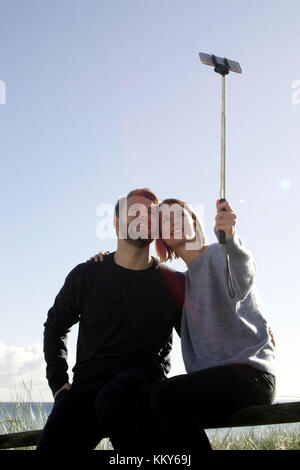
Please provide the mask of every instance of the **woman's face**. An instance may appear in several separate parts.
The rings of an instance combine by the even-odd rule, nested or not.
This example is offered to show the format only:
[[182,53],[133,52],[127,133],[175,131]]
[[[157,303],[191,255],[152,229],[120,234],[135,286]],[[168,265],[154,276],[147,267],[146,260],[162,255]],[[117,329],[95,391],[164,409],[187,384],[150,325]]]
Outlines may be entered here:
[[195,235],[194,222],[192,216],[187,209],[176,203],[170,204],[172,205],[162,203],[160,206],[160,230],[162,238],[169,247],[174,248],[186,242],[194,239]]

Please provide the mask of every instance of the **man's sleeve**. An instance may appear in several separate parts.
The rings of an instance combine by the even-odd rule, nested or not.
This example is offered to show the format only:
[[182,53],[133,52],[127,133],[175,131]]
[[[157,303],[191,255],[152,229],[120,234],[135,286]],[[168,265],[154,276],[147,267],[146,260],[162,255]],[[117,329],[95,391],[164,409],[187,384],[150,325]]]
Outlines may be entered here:
[[68,367],[67,360],[67,336],[72,326],[79,321],[82,300],[83,284],[79,264],[70,272],[66,278],[63,286],[56,297],[53,305],[48,312],[47,320],[44,324],[44,355],[46,363],[46,375],[48,382],[53,394],[64,384],[68,382],[68,376],[67,371]]

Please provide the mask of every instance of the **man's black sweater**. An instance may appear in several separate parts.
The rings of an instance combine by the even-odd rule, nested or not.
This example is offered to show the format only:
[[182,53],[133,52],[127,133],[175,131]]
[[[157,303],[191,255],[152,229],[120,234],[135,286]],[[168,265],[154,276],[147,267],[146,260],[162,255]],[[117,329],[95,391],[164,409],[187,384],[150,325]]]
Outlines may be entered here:
[[79,264],[69,273],[49,312],[44,327],[44,350],[48,382],[53,394],[64,384],[68,382],[67,366],[67,335],[72,325],[79,322],[76,362],[74,370],[73,384],[86,383],[97,379],[101,373],[114,368],[121,371],[129,367],[139,366],[157,376],[165,377],[170,369],[170,353],[172,346],[172,330],[174,326],[179,336],[184,294],[185,275],[159,263],[155,257],[150,268],[142,270],[132,270],[117,265],[114,260],[114,253],[105,256],[103,262]]

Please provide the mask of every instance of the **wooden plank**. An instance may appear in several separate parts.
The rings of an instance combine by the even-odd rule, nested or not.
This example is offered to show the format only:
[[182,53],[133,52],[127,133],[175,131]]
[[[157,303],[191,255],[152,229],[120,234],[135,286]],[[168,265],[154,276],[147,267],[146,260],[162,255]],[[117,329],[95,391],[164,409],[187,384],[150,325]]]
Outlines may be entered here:
[[29,431],[16,433],[6,434],[0,435],[0,449],[18,448],[23,447],[36,446],[42,433],[42,430],[37,430],[35,431]]
[[[210,423],[204,426],[205,429],[213,429],[218,428],[252,426],[263,425],[280,424],[300,422],[300,402],[292,402],[290,403],[285,403],[247,407],[240,410],[229,418],[227,421],[215,423]],[[9,434],[0,435],[0,449],[18,448],[23,447],[36,446],[42,433],[42,429],[35,431],[31,431]]]
[[263,405],[247,407],[240,410],[229,418],[227,421],[215,423],[211,423],[205,427],[205,429],[229,427],[237,427],[252,426],[276,424],[282,424],[300,422],[300,402],[292,402],[290,403],[284,403],[268,405]]

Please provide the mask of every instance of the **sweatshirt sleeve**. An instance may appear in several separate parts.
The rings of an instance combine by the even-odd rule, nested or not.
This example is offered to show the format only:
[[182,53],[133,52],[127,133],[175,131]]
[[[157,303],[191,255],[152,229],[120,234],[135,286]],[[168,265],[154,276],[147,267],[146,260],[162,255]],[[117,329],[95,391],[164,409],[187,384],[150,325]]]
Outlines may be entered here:
[[229,254],[231,267],[238,285],[239,293],[237,301],[241,301],[247,296],[255,281],[256,275],[256,266],[251,252],[246,249],[236,232],[232,238],[226,238],[226,242],[225,247],[226,253]]
[[238,300],[242,300],[247,296],[255,281],[256,275],[256,266],[252,255],[250,251],[245,248],[242,242],[238,236],[235,233],[232,238],[227,238],[225,248],[230,257],[230,261],[232,269],[235,275],[238,285],[240,293],[240,299]]
[[68,382],[67,345],[67,336],[72,326],[79,321],[80,315],[80,306],[82,299],[82,288],[83,288],[79,265],[68,274],[62,287],[55,299],[54,304],[48,312],[47,320],[44,324],[44,355],[46,363],[46,375],[48,382],[53,394],[64,384]]

